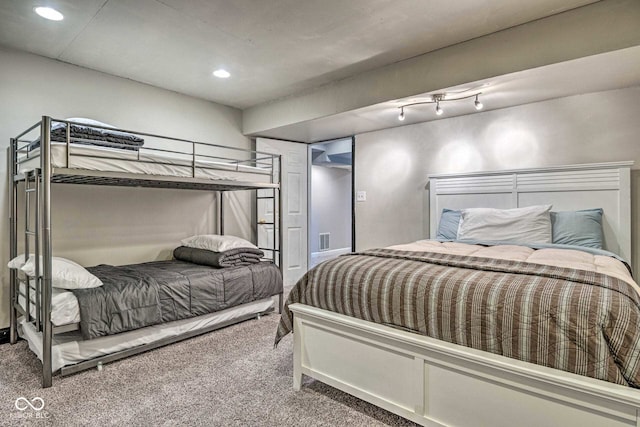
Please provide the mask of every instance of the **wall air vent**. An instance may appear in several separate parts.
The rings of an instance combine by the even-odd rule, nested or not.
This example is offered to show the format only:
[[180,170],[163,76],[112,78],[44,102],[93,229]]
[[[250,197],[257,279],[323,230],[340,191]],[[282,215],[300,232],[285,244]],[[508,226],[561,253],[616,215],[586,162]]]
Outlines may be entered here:
[[329,250],[330,246],[330,233],[319,233],[319,251],[324,251]]

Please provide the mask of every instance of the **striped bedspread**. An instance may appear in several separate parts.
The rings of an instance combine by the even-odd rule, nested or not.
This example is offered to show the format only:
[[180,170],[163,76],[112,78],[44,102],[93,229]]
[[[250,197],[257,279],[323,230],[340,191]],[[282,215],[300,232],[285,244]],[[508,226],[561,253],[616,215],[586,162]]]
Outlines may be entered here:
[[276,334],[276,344],[292,330],[292,317],[288,304],[301,303],[369,321],[399,328],[449,342],[640,389],[640,298],[637,291],[625,281],[602,273],[516,261],[431,252],[417,252],[386,249],[375,249],[339,257],[319,265],[304,276],[290,293]]

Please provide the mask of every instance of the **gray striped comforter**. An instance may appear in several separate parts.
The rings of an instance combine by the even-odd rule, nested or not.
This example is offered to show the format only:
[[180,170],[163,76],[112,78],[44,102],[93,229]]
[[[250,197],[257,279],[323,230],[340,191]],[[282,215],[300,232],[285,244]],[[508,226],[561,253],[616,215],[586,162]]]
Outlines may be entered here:
[[640,389],[640,298],[635,290],[624,281],[599,273],[523,262],[437,253],[376,249],[339,257],[324,263],[307,273],[290,292],[276,335],[276,344],[292,330],[292,317],[288,304],[301,303],[358,318],[403,329],[445,341]]

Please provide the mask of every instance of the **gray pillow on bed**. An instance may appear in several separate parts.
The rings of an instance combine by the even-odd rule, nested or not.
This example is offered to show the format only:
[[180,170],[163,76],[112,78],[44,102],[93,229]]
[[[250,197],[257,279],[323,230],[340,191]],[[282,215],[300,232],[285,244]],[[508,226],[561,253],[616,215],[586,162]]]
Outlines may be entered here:
[[459,225],[461,216],[461,210],[452,210],[445,208],[442,212],[438,226],[438,229],[436,238],[446,240],[456,240]]
[[557,244],[575,245],[600,249],[603,249],[603,233],[602,224],[603,208],[592,209],[573,211],[551,212],[552,234],[552,243]]

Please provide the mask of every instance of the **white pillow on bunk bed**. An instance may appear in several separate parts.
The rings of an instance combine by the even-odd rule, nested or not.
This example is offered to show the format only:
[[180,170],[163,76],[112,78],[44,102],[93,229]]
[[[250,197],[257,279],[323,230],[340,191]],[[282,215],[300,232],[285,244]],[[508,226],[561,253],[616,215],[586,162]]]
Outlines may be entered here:
[[255,245],[244,239],[238,237],[227,235],[196,235],[181,241],[182,246],[193,248],[202,249],[218,252],[223,252],[231,249],[242,248],[248,248],[259,249]]
[[86,118],[77,117],[73,117],[71,118],[67,118],[64,120],[73,122],[90,126],[98,126],[110,128],[115,128],[115,126],[95,120]]
[[25,256],[26,255],[22,254],[18,256],[9,261],[9,263],[7,264],[10,269],[20,269],[25,263]]
[[[59,257],[52,257],[52,287],[62,289],[85,289],[98,287],[103,285],[100,279],[95,276],[78,264],[70,260]],[[25,255],[23,254],[11,260],[8,264],[8,268],[20,269],[27,275],[32,277],[35,276],[35,266],[33,253],[25,263]]]

